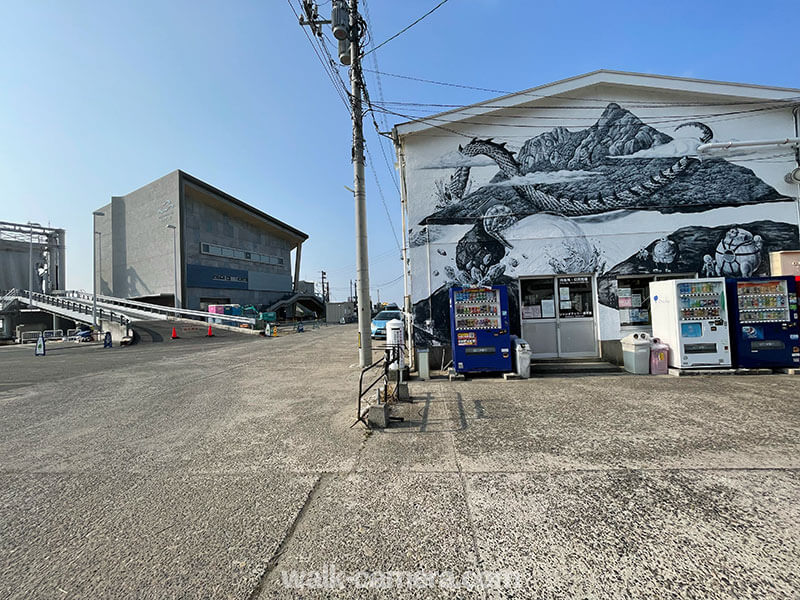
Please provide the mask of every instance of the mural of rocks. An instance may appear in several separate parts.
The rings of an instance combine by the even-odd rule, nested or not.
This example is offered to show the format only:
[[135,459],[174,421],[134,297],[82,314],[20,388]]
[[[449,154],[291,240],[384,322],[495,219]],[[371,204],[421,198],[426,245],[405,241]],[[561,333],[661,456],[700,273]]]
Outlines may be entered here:
[[[515,153],[502,140],[475,138],[418,168],[449,170],[431,189],[433,201],[411,219],[410,244],[432,267],[434,291],[428,299],[414,293],[417,343],[449,343],[449,312],[447,290],[450,286],[510,285],[511,321],[518,328],[517,276],[531,275],[597,273],[600,303],[617,309],[616,276],[626,274],[697,273],[701,276],[743,277],[767,273],[769,252],[797,247],[797,227],[780,221],[787,219],[782,209],[772,211],[777,220],[753,221],[755,206],[791,201],[746,167],[720,158],[699,160],[696,146],[712,140],[714,133],[707,124],[690,120],[671,127],[674,137],[643,122],[636,114],[611,102],[593,125],[573,132],[561,126],[526,140]],[[638,223],[639,233],[621,234],[642,237],[640,243],[609,235],[626,218]],[[487,180],[473,181],[472,170],[496,165],[499,170]],[[646,231],[673,231],[663,233],[623,260],[636,244],[647,242]],[[742,223],[729,220],[734,212],[742,217]],[[715,209],[719,217],[700,216]],[[637,215],[652,215],[646,221]]]
[[598,278],[598,292],[600,303],[613,308],[617,308],[616,278],[621,275],[643,274],[696,273],[702,277],[752,277],[769,275],[769,253],[797,246],[798,240],[798,226],[770,221],[757,221],[750,223],[712,227],[695,226],[682,228],[664,238],[654,241],[633,256],[614,266]]

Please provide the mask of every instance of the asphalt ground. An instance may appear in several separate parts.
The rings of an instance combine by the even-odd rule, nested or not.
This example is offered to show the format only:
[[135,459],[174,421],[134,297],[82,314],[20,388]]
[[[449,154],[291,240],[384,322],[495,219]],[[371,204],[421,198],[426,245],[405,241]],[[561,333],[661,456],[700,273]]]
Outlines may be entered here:
[[394,412],[405,420],[382,432],[353,427],[358,376],[355,325],[325,327],[271,340],[252,336],[183,340],[110,349],[88,345],[49,345],[47,357],[33,357],[33,346],[0,348],[0,596],[11,598],[761,598],[796,598],[800,583],[800,418],[797,378],[788,375],[668,377],[596,376],[503,381],[499,379],[411,381],[412,404],[398,405]]

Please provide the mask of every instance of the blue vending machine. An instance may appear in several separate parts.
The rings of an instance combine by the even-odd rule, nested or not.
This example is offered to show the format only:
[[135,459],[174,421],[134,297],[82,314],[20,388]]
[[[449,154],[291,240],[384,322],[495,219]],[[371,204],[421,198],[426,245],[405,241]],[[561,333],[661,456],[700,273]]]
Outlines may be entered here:
[[767,278],[726,279],[728,294],[734,364],[739,367],[754,368],[800,367],[800,327],[798,323],[797,294],[795,277],[776,276]]
[[512,366],[510,341],[507,286],[500,286],[465,288],[454,287],[449,290],[451,337],[454,370],[459,373],[480,372],[511,372]]

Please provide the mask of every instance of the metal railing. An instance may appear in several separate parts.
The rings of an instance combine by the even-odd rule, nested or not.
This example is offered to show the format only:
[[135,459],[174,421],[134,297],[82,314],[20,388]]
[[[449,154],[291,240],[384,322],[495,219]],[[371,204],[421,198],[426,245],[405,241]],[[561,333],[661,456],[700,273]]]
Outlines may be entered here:
[[25,331],[20,334],[20,343],[24,344],[30,342],[36,342],[41,335],[42,335],[42,331]]
[[[384,356],[370,365],[362,369],[359,379],[359,391],[357,409],[357,420],[350,426],[352,427],[361,421],[366,427],[370,427],[367,417],[369,411],[370,403],[364,409],[364,399],[370,391],[382,382],[383,386],[382,397],[384,403],[398,400],[398,385],[396,385],[390,395],[389,388],[389,374],[390,366],[397,362],[399,366],[400,354],[403,350],[401,347],[393,346],[389,346],[384,349]],[[382,367],[380,375],[364,389],[364,380],[366,373],[378,367]],[[378,403],[381,399],[380,392],[381,391],[378,387]]]
[[[173,317],[180,317],[209,322],[208,318],[215,318],[240,324],[255,326],[256,319],[249,317],[216,313],[163,306],[137,301],[101,295],[97,294],[98,308],[102,305],[111,305],[159,316],[166,318]],[[78,299],[91,304],[94,298],[91,293],[79,290],[65,291],[65,297]]]
[[[87,316],[87,318],[81,320],[91,323],[92,321],[91,316],[93,312],[92,305],[68,296],[56,296],[34,292],[30,293],[25,290],[15,290],[16,293],[15,298],[23,302],[27,303],[29,298],[33,302],[63,309],[63,310]],[[98,307],[97,312],[97,316],[98,320],[103,320],[129,327],[132,321],[128,316],[119,311],[115,311],[111,310],[106,307]],[[68,316],[65,318],[72,318]]]
[[0,311],[5,310],[6,306],[15,300],[18,294],[18,290],[16,288],[12,288],[12,289],[5,292],[0,300]]

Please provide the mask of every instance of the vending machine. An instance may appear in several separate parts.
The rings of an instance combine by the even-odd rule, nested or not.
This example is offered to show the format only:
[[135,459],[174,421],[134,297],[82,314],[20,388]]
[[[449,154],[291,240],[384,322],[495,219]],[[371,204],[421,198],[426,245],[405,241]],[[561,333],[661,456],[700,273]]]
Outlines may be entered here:
[[735,364],[748,368],[800,367],[800,327],[798,323],[796,280],[791,276],[778,276],[769,278],[728,279],[726,283],[730,302],[730,313]]
[[508,307],[507,286],[500,286],[465,288],[454,287],[449,290],[451,337],[454,370],[459,373],[478,372],[508,372],[512,370]]
[[676,368],[728,367],[732,366],[728,316],[726,306],[726,287],[724,278],[655,281],[650,283],[650,293],[653,336],[670,346],[669,365]]

